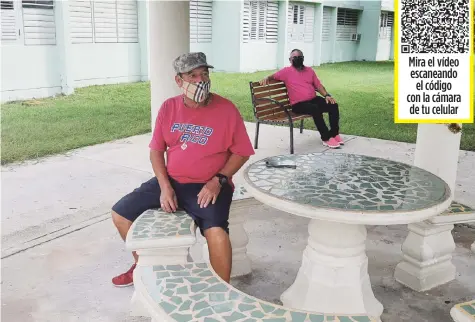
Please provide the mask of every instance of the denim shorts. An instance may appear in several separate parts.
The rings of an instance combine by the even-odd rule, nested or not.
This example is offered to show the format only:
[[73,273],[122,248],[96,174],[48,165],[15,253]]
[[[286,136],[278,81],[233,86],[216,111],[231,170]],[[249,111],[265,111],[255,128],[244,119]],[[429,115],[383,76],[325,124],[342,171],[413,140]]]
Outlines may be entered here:
[[[199,193],[205,184],[203,183],[179,183],[170,177],[170,182],[175,192],[178,203],[178,208],[182,209],[190,215],[200,229],[202,235],[206,229],[214,227],[221,227],[229,234],[228,224],[229,213],[233,195],[233,188],[228,183],[222,187],[215,204],[210,203],[207,207],[201,208],[197,202]],[[131,192],[119,200],[112,208],[112,210],[129,221],[133,222],[145,211],[149,209],[160,208],[160,195],[161,191],[156,177],[153,177]]]

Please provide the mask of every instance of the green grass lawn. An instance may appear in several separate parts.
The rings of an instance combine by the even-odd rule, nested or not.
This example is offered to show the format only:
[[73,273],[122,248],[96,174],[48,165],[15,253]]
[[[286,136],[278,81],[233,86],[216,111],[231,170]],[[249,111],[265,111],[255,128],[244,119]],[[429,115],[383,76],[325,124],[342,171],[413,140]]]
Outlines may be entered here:
[[[76,89],[76,93],[70,96],[4,104],[1,108],[2,126],[2,164],[63,152],[72,149],[148,132],[150,128],[150,101],[149,82],[129,84],[98,86]],[[341,133],[406,142],[415,142],[417,124],[394,124],[393,91],[393,62],[352,62],[325,65],[316,68],[317,74],[329,92],[335,97],[341,109]],[[212,87],[213,91],[230,99],[238,106],[245,120],[253,121],[252,108],[249,91],[249,81],[259,80],[272,71],[246,74],[228,73],[212,73]],[[461,149],[475,151],[475,127],[472,123],[463,126]],[[306,128],[315,129],[312,120],[307,120]]]

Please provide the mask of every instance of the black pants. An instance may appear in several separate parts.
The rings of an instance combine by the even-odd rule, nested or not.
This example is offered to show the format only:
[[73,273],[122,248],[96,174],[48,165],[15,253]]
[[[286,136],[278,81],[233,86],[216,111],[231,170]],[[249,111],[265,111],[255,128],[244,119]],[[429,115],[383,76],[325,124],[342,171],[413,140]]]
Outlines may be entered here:
[[[324,98],[320,96],[317,96],[311,100],[297,103],[292,106],[292,112],[296,114],[304,114],[312,116],[317,129],[319,131],[322,141],[326,141],[335,136],[339,134],[339,109],[337,103],[333,104],[328,104]],[[323,117],[323,113],[329,113],[330,131],[325,122]]]

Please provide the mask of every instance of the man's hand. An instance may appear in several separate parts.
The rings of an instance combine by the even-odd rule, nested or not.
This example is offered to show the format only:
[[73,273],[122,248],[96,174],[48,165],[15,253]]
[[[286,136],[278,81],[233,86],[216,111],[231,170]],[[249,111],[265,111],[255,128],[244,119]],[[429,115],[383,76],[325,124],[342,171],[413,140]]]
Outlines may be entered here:
[[177,200],[176,195],[172,187],[167,187],[169,188],[162,189],[160,197],[161,208],[165,210],[165,211],[169,213],[174,212],[177,210],[178,204]]
[[215,177],[209,181],[204,185],[202,189],[198,195],[198,200],[197,202],[200,206],[200,208],[206,208],[209,204],[211,201],[214,205],[221,190],[221,188],[220,183],[216,177]]
[[259,83],[261,86],[266,85],[270,84],[269,83],[269,79],[267,77],[259,81]]
[[336,104],[336,102],[334,98],[330,96],[326,96],[325,99],[328,105],[329,104]]

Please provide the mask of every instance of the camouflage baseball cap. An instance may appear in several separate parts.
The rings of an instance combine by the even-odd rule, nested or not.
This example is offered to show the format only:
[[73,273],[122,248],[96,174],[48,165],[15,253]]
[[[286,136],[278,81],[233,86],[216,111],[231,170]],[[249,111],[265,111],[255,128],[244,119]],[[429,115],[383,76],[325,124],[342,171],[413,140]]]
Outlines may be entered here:
[[186,73],[196,68],[205,66],[209,68],[215,68],[207,63],[206,56],[203,52],[193,52],[189,53],[183,54],[176,58],[173,63],[174,68],[177,73]]

